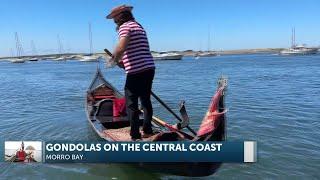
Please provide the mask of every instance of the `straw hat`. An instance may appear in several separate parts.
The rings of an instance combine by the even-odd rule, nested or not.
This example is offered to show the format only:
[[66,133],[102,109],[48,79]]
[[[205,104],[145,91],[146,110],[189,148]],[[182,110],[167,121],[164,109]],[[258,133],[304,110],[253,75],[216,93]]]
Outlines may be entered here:
[[116,7],[111,10],[110,14],[109,14],[105,17],[108,19],[112,19],[117,15],[123,12],[127,11],[131,11],[133,8],[132,6],[124,5],[120,5],[122,6],[118,6]]

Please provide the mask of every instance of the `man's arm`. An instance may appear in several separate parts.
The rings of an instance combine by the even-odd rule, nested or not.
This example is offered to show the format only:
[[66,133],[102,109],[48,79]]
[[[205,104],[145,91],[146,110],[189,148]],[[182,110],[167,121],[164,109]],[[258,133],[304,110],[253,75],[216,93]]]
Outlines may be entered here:
[[129,43],[130,39],[130,37],[128,36],[124,36],[126,37],[121,37],[118,44],[117,45],[114,51],[113,56],[113,60],[118,64],[122,57],[124,52],[126,49]]

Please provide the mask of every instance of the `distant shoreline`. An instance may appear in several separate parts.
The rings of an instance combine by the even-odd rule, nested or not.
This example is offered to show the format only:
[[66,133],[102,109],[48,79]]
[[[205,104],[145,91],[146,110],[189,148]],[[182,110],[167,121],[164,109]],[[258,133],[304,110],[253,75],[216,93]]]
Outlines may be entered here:
[[[248,54],[252,54],[271,53],[279,53],[280,51],[286,49],[284,48],[261,48],[259,49],[244,49],[234,50],[214,51],[197,51],[193,50],[177,51],[163,51],[166,52],[172,52],[180,54],[184,56],[195,56],[199,53],[205,52],[214,53],[220,55],[230,55],[234,54],[235,55]],[[35,57],[40,58],[54,57],[67,56],[75,55],[76,56],[82,56],[88,53],[65,53],[63,54],[49,54],[41,55],[33,56],[35,55],[27,56],[22,56],[19,58],[31,58]],[[0,57],[0,59],[9,59],[16,58],[18,57]],[[106,53],[100,52],[99,53],[95,53],[92,55],[103,55]],[[157,51],[152,51],[152,53],[157,53]]]
[[185,56],[194,56],[198,53],[206,52],[210,53],[214,53],[220,55],[230,55],[234,54],[235,55],[240,54],[238,55],[245,54],[253,54],[270,53],[278,53],[286,48],[261,48],[259,49],[242,49],[232,50],[214,51],[195,51],[191,50],[181,51],[170,51],[173,52],[180,53]]

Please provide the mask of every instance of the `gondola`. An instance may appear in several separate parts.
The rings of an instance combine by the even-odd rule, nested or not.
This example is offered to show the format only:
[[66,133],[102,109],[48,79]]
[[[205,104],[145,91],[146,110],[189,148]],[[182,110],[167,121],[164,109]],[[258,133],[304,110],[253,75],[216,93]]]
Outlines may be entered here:
[[6,155],[5,157],[5,161],[8,162],[37,162],[34,158],[27,156],[28,157],[24,160],[20,160],[16,155],[10,155],[12,156]]
[[[132,141],[129,134],[130,128],[130,123],[127,118],[124,108],[125,107],[124,96],[105,79],[98,67],[94,78],[87,91],[86,97],[85,108],[89,123],[100,138],[111,142],[120,141]],[[144,141],[220,141],[224,141],[226,138],[226,110],[224,102],[224,97],[228,80],[219,77],[217,90],[212,98],[207,112],[202,122],[198,131],[194,132],[188,125],[189,120],[184,103],[181,104],[180,109],[181,117],[174,114],[181,122],[175,125],[171,125],[157,117],[153,116],[152,122],[154,126],[155,135],[141,140]],[[207,176],[213,174],[221,165],[221,163],[211,162],[181,162],[177,163],[138,163],[134,165],[142,166],[151,170],[161,170],[161,173],[165,173],[183,176]],[[151,94],[165,106],[164,102],[153,93]],[[186,127],[187,128],[192,131],[186,132]],[[140,120],[142,126],[143,119]],[[174,113],[171,109],[170,113]]]

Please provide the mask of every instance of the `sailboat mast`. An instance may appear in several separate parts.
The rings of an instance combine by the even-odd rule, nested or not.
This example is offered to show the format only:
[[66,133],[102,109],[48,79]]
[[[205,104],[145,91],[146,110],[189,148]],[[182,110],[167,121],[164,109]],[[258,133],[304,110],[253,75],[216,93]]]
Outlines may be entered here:
[[19,33],[15,32],[16,47],[17,52],[17,56],[20,57],[23,53],[23,51],[21,43],[19,39],[18,34]]
[[291,48],[293,48],[293,28],[290,30],[292,31],[291,34]]
[[89,23],[89,40],[90,50],[90,54],[94,53],[93,52],[92,40],[92,36],[91,23]]
[[20,50],[19,49],[18,36],[17,32],[15,32],[15,36],[16,46],[16,56],[19,57],[20,56],[20,52],[19,54]]
[[296,45],[295,32],[295,27],[292,28],[291,42],[291,46],[293,49]]
[[60,40],[59,33],[57,36],[58,49],[58,53],[61,54]]
[[295,26],[293,29],[293,42],[294,48],[296,46],[295,33]]
[[208,52],[210,52],[210,24],[208,27]]
[[14,50],[11,48],[10,47],[11,57],[14,57]]
[[31,41],[32,55],[36,55],[37,53],[37,51],[33,40]]
[[58,46],[59,54],[62,54],[63,52],[63,48],[60,38],[59,33],[57,36]]

